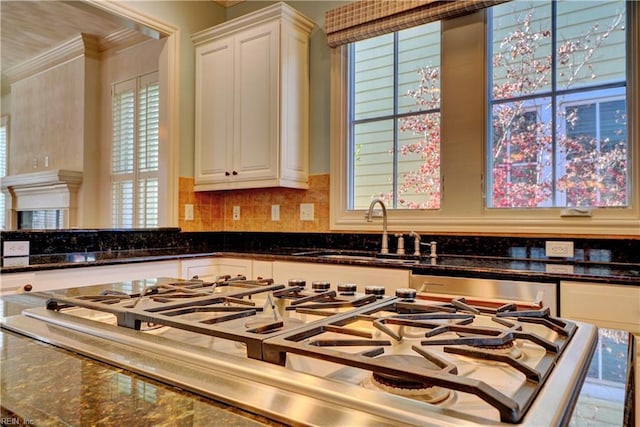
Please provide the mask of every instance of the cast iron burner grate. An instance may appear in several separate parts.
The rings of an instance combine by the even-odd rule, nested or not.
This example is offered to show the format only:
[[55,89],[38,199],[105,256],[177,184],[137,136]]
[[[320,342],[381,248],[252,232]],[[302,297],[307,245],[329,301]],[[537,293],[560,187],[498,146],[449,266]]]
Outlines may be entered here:
[[[320,324],[267,340],[264,344],[265,360],[285,366],[288,353],[322,360],[369,371],[377,375],[433,385],[475,395],[498,411],[503,422],[518,423],[524,416],[542,387],[577,328],[574,323],[550,317],[548,309],[522,310],[512,303],[495,308],[470,306],[461,297],[446,304],[431,304],[418,300],[396,300],[335,318],[331,318]],[[468,358],[496,362],[508,369],[514,369],[527,379],[511,397],[484,381],[459,375],[455,368],[442,371],[419,369],[383,356],[392,351],[401,346],[406,353],[419,355],[431,361],[438,360],[439,348],[445,353],[460,355]],[[509,355],[472,347],[482,345],[489,346],[504,345],[515,340],[523,340],[543,348],[545,353],[535,366],[530,366]],[[541,325],[553,339],[544,338],[526,329],[528,323]],[[403,328],[424,329],[423,338],[403,334]],[[382,332],[388,339],[376,336],[375,330]],[[361,322],[369,322],[370,328],[362,329]],[[414,344],[402,346],[405,341]],[[492,324],[486,325],[488,318]],[[483,321],[476,325],[479,318]],[[357,351],[362,346],[365,350]]]
[[[140,330],[145,326],[152,328],[164,326],[194,333],[242,343],[246,345],[247,356],[259,360],[263,358],[262,341],[277,334],[303,326],[308,322],[317,321],[340,313],[340,309],[351,311],[359,307],[379,302],[375,295],[366,295],[355,293],[338,295],[334,290],[304,290],[304,284],[295,286],[274,285],[272,279],[248,280],[242,276],[232,278],[225,276],[213,282],[194,280],[184,282],[156,284],[146,287],[137,295],[115,294],[78,297],[55,295],[46,302],[49,310],[62,311],[79,307],[109,313],[115,316],[117,325],[131,329]],[[302,320],[304,314],[311,315],[312,321]],[[294,314],[285,316],[288,311]]]

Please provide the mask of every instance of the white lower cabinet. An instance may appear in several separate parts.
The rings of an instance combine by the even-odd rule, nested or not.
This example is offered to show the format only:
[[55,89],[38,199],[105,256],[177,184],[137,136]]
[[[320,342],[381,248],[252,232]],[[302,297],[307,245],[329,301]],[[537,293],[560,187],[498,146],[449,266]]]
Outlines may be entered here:
[[254,279],[261,278],[265,279],[273,277],[273,262],[271,261],[253,260],[253,274],[251,278]]
[[18,293],[26,292],[30,290],[35,282],[36,273],[15,273],[11,274],[3,274],[0,278],[0,295],[8,295]]
[[249,279],[253,278],[252,260],[248,259],[218,258],[212,257],[210,258],[201,258],[186,260],[182,260],[182,267],[180,277],[184,279],[190,279],[196,276],[201,280],[210,281],[215,280],[216,277],[227,274],[232,276],[243,275]]
[[305,279],[309,288],[312,281],[330,281],[333,290],[338,283],[356,283],[358,292],[363,292],[366,285],[377,285],[384,286],[387,295],[394,295],[394,291],[399,288],[409,288],[410,274],[409,270],[354,266],[336,265],[313,263],[281,262],[276,261],[273,264],[273,277],[276,284],[286,284],[288,280],[298,278]]
[[[4,273],[0,279],[2,283],[2,295],[25,292],[35,292],[78,287],[83,286],[133,280],[160,277],[180,277],[180,260],[174,260],[162,261],[134,263],[116,265],[108,265],[102,266],[44,270],[27,273]],[[25,288],[25,285],[30,285],[30,289]]]
[[628,285],[604,284],[599,284],[584,282],[560,281],[561,317],[591,323],[600,327],[617,329],[640,333],[640,287]]

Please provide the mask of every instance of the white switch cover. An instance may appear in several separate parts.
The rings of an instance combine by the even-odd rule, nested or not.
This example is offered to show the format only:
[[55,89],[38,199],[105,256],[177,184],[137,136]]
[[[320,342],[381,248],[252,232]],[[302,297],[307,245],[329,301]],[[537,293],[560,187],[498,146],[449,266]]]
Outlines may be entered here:
[[240,206],[233,206],[233,220],[236,221],[240,220]]
[[301,203],[300,206],[300,220],[305,221],[313,221],[314,219],[314,204],[312,203]]
[[3,241],[3,257],[14,256],[28,256],[30,251],[30,245],[29,241]]
[[185,219],[186,221],[190,221],[194,220],[194,205],[192,204],[185,204]]
[[271,206],[271,220],[274,221],[279,221],[280,219],[280,205],[276,204],[272,205]]

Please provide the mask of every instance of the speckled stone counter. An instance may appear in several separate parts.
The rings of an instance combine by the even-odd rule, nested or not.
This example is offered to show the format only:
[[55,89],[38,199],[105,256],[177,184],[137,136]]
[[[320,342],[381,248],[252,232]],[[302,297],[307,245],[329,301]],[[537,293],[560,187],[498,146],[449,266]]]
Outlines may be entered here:
[[27,425],[50,426],[64,425],[71,426],[91,426],[95,425],[112,426],[133,425],[140,426],[248,426],[277,425],[271,421],[154,381],[137,375],[13,333],[2,330],[0,338],[1,386],[0,402],[3,420],[9,420],[5,424],[20,422]]
[[[1,329],[0,334],[0,412],[3,425],[72,426],[120,426],[125,425],[154,426],[279,426],[280,424],[237,408],[197,396],[179,389],[41,342]],[[0,317],[18,314],[24,308],[44,304],[44,296],[34,294],[5,297],[0,302]]]
[[[33,271],[122,264],[210,256],[230,256],[269,260],[363,265],[362,261],[326,259],[312,256],[294,255],[304,252],[324,250],[339,251],[362,251],[374,256],[380,249],[380,235],[375,233],[311,233],[237,232],[182,232],[176,228],[151,230],[74,230],[1,232],[3,240],[29,240],[31,249],[28,265],[9,266],[11,260],[3,259],[2,274]],[[392,268],[412,268],[413,273],[544,281],[575,280],[595,282],[640,285],[640,239],[574,238],[569,239],[553,238],[553,240],[571,240],[574,244],[574,256],[566,259],[550,258],[545,255],[545,238],[538,237],[422,235],[422,242],[437,241],[437,259],[423,257],[417,265],[396,265],[385,262],[369,262],[364,265]],[[390,244],[390,253],[396,252],[394,239]],[[405,248],[412,248],[409,241]]]

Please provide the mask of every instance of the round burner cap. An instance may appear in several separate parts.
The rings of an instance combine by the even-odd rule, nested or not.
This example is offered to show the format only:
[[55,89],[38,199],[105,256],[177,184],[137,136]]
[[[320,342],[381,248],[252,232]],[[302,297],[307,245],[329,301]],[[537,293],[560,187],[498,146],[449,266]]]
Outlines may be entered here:
[[400,298],[405,299],[413,299],[415,298],[417,293],[415,289],[407,288],[400,288],[395,291],[395,295]]
[[356,284],[352,283],[342,283],[337,285],[338,291],[340,294],[347,295],[352,295],[356,292],[357,286]]
[[382,298],[383,297],[385,293],[385,289],[383,286],[375,285],[369,285],[365,287],[365,294],[370,295],[374,295],[378,297],[378,298]]
[[326,281],[313,281],[312,284],[312,289],[316,291],[316,292],[320,292],[325,291],[330,289],[330,282]]
[[298,286],[304,288],[306,285],[306,280],[304,279],[289,279],[288,282],[288,286],[295,287],[293,286]]

